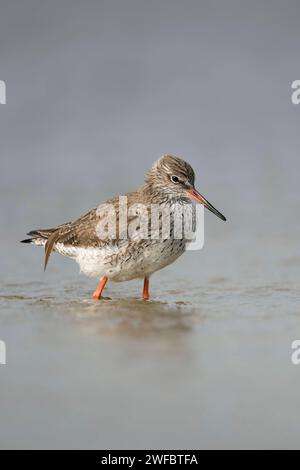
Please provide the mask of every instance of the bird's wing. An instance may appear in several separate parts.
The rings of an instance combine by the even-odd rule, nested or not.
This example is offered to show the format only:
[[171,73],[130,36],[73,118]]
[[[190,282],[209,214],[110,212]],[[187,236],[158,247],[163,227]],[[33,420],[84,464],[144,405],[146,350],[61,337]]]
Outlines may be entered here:
[[96,231],[97,217],[96,209],[93,209],[78,219],[70,223],[64,224],[56,228],[49,236],[45,245],[45,258],[44,269],[46,269],[49,257],[56,243],[60,243],[71,246],[101,246],[101,241],[97,235]]
[[[113,198],[102,205],[92,209],[78,219],[70,223],[64,224],[60,226],[50,234],[45,246],[45,260],[44,269],[46,269],[49,257],[56,243],[61,243],[67,246],[96,247],[103,248],[109,245],[118,245],[124,241],[119,232],[119,198]],[[110,234],[106,232],[106,237],[102,238],[99,232],[99,223],[107,221],[107,214],[105,211],[105,207],[108,203],[114,209],[115,219],[114,219],[116,231]],[[126,226],[134,220],[137,216],[136,215],[127,218]]]

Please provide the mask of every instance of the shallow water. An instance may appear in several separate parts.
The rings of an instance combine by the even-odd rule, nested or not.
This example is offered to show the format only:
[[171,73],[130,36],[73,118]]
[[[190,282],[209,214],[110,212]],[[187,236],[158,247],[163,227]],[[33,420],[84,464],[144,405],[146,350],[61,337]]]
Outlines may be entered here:
[[[7,105],[0,105],[1,170],[0,175],[0,337],[7,345],[7,366],[0,365],[0,448],[300,448],[300,368],[291,364],[291,343],[300,337],[300,263],[299,240],[300,107],[291,103],[291,83],[298,78],[300,3],[269,0],[252,2],[175,0],[84,2],[75,0],[2,2],[0,20],[1,72],[7,85]],[[151,279],[151,302],[140,301],[141,282],[106,285],[111,301],[95,302],[90,297],[98,282],[78,275],[78,269],[68,260],[52,254],[47,272],[43,274],[43,250],[18,243],[30,229],[50,227],[72,220],[106,199],[141,186],[145,172],[162,153],[173,153],[185,158],[195,168],[197,189],[229,219],[225,224],[208,212],[205,216],[205,244],[202,251],[189,253]]]
[[[43,249],[18,243],[25,230],[36,226],[37,215],[28,210],[25,217],[8,227],[3,235],[0,292],[0,338],[7,343],[7,365],[0,367],[1,399],[0,447],[8,448],[299,448],[299,407],[300,367],[291,364],[291,343],[300,337],[299,299],[300,263],[297,231],[287,230],[297,209],[291,207],[280,227],[270,217],[266,220],[263,215],[256,215],[255,225],[243,225],[243,207],[233,205],[229,222],[224,224],[208,213],[205,218],[206,230],[204,248],[200,251],[188,252],[170,267],[155,274],[151,280],[151,302],[140,301],[142,282],[108,283],[104,293],[113,300],[93,301],[90,296],[98,282],[78,275],[78,267],[72,262],[56,254],[51,255],[47,271],[43,273]],[[70,210],[67,196],[58,209],[60,220]],[[18,202],[10,194],[6,204],[16,210]],[[43,214],[43,207],[34,201],[35,210]],[[50,196],[46,203],[51,207]]]
[[70,280],[30,281],[19,283],[1,283],[1,336],[7,343],[7,366],[1,366],[1,448],[64,448],[174,448],[259,447],[286,448],[298,446],[299,424],[297,417],[300,377],[300,369],[290,364],[291,344],[300,330],[298,310],[300,289],[291,282],[242,285],[239,281],[235,286],[226,278],[212,278],[200,286],[195,282],[160,274],[160,283],[153,282],[153,299],[148,303],[138,299],[139,282],[111,285],[106,289],[113,300],[94,301],[89,298],[91,282],[82,278]]

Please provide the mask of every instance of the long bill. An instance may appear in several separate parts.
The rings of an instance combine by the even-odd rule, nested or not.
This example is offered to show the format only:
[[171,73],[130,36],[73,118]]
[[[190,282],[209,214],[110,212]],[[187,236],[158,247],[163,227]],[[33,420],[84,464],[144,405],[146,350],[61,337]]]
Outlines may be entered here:
[[222,220],[226,222],[226,220],[225,216],[218,211],[214,206],[207,201],[205,197],[200,194],[196,189],[192,189],[187,191],[187,196],[198,203],[202,204],[205,207],[213,213]]

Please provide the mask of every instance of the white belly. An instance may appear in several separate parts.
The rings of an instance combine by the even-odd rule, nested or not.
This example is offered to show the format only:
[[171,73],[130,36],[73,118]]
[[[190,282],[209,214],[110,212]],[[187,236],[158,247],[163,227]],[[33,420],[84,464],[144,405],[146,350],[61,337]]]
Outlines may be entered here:
[[175,261],[185,250],[185,242],[182,240],[170,240],[163,241],[149,241],[143,244],[129,247],[127,242],[122,247],[114,246],[110,246],[103,248],[92,247],[88,248],[65,246],[59,243],[55,245],[55,251],[63,255],[73,258],[80,266],[80,271],[88,276],[95,277],[101,277],[106,276],[111,280],[116,282],[129,280],[151,275],[155,271],[159,270]]

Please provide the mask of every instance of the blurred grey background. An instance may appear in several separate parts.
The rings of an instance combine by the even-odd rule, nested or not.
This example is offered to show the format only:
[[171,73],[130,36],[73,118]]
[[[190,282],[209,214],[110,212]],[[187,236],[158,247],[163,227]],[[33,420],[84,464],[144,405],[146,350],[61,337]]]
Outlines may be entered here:
[[[47,2],[13,0],[1,6],[0,31],[0,61],[1,79],[7,83],[7,104],[0,107],[1,159],[1,204],[2,236],[14,243],[29,229],[54,225],[75,218],[107,197],[133,189],[141,184],[144,173],[162,153],[172,153],[183,157],[195,167],[198,187],[228,218],[230,223],[226,228],[212,220],[206,231],[206,240],[218,231],[223,238],[239,229],[246,238],[248,250],[256,235],[265,245],[265,250],[271,250],[270,238],[289,237],[299,231],[296,215],[299,199],[299,131],[300,107],[291,104],[291,82],[299,77],[298,57],[300,4],[296,1],[180,1],[55,1]],[[18,258],[28,262],[33,252],[18,246]],[[7,259],[1,266],[9,275],[12,259]]]
[[[236,329],[234,313],[240,318],[249,306],[243,297],[235,296],[238,289],[253,286],[256,319],[253,331],[250,343],[263,330],[262,342],[244,357],[252,373],[244,380],[250,387],[259,375],[263,385],[245,418],[245,407],[255,392],[247,388],[244,402],[216,412],[216,400],[205,408],[204,416],[193,411],[179,432],[184,419],[179,413],[178,422],[165,411],[171,391],[178,386],[178,377],[166,385],[161,397],[155,396],[148,406],[137,399],[145,413],[131,415],[134,424],[125,439],[113,428],[111,435],[87,442],[80,432],[72,437],[66,429],[41,435],[42,424],[31,424],[32,435],[25,443],[21,435],[22,426],[14,413],[6,412],[7,431],[1,439],[4,446],[64,445],[87,446],[207,446],[293,445],[298,427],[293,420],[293,396],[280,388],[284,380],[292,386],[296,372],[289,370],[289,344],[300,329],[295,314],[299,297],[299,187],[300,107],[291,103],[291,82],[299,78],[300,1],[256,0],[100,0],[96,1],[58,0],[43,2],[36,0],[11,0],[0,4],[0,78],[7,84],[7,104],[0,107],[1,171],[1,279],[6,297],[15,294],[20,285],[30,296],[30,285],[25,289],[24,282],[44,282],[45,290],[37,295],[44,297],[48,283],[56,296],[59,279],[77,279],[78,267],[56,255],[51,260],[47,274],[42,274],[42,251],[18,244],[29,229],[52,226],[75,218],[108,197],[134,189],[142,183],[144,173],[161,154],[170,153],[183,157],[193,165],[197,175],[197,188],[229,219],[225,225],[209,213],[206,217],[205,246],[201,253],[187,253],[183,259],[153,278],[153,288],[164,300],[164,288],[170,279],[180,277],[198,287],[226,279],[222,302],[218,304],[220,293],[217,289],[208,302],[217,305],[214,314],[230,312],[232,333]],[[31,384],[24,395],[28,398],[46,364],[26,366],[30,378],[20,372],[25,345],[16,353],[14,368],[6,371],[6,409],[16,409],[15,381]],[[11,308],[18,320],[12,326],[6,303],[1,332],[16,345],[15,330],[32,309],[16,304]],[[261,363],[265,344],[273,345],[283,370],[288,369],[279,382],[274,369],[269,377]],[[223,389],[223,398],[231,397],[238,375],[230,382],[226,367],[233,368],[230,353],[228,363],[219,366],[226,379],[207,388],[207,400],[216,389]],[[262,315],[270,316],[275,308],[278,316],[275,330],[266,337],[270,327],[256,323]],[[160,435],[150,423],[155,409],[166,418]],[[197,361],[197,347],[180,358],[181,374],[189,361]],[[290,323],[282,349],[276,349],[289,312],[294,323]],[[269,409],[263,436],[259,436],[260,408]],[[128,385],[124,379],[107,388],[108,396],[113,397],[116,388]],[[152,379],[158,386],[169,371],[167,362],[164,369]],[[257,419],[248,434],[240,434],[244,421]],[[83,297],[95,287],[93,281],[80,280],[87,290],[76,295]],[[213,352],[216,343],[211,326],[205,337]],[[174,398],[173,405],[179,410],[184,400],[190,401],[190,394]],[[145,365],[129,366],[129,375],[136,378]],[[31,364],[44,343],[39,339],[30,356]],[[285,297],[271,297],[278,287],[287,289]],[[184,383],[191,384],[197,374],[192,368]],[[42,409],[53,416],[52,405],[46,400]],[[137,348],[129,340],[130,363],[135,365],[132,348]],[[111,412],[103,422],[108,423],[116,406],[112,397]],[[77,357],[77,366],[85,374],[86,368]],[[206,296],[202,295],[195,300],[197,309]],[[197,435],[198,419],[206,425]],[[79,423],[88,422],[89,409]],[[278,388],[279,395],[272,404],[272,395]],[[61,353],[56,359],[60,365],[65,362]],[[280,422],[285,431],[275,434]],[[281,416],[274,422],[275,408]],[[145,391],[152,387],[145,378]],[[32,345],[35,341],[27,339],[24,344]],[[119,345],[121,358],[125,350]],[[117,367],[113,383],[120,372]],[[226,415],[232,409],[234,417]],[[243,347],[236,350],[239,357]],[[233,345],[229,334],[228,345]]]

